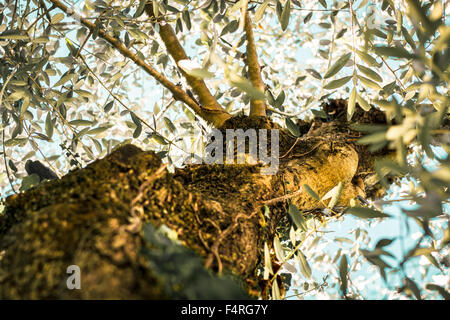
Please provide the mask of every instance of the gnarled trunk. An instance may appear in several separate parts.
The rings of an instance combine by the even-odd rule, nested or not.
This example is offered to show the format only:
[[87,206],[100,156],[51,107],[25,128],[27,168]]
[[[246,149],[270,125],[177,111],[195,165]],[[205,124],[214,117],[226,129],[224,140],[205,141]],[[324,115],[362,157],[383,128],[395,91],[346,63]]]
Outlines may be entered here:
[[[303,135],[297,139],[282,130],[280,137],[280,167],[276,175],[260,175],[260,166],[242,165],[194,165],[169,173],[155,153],[144,151],[132,145],[126,145],[118,148],[108,156],[89,165],[85,168],[71,172],[59,180],[47,181],[21,194],[10,196],[7,200],[5,213],[0,219],[0,298],[172,298],[164,289],[163,281],[152,269],[147,258],[140,254],[142,248],[146,247],[142,227],[146,222],[158,227],[164,224],[176,232],[181,243],[196,252],[203,260],[206,267],[217,272],[230,272],[242,278],[246,292],[256,296],[265,296],[264,281],[258,278],[257,271],[262,257],[261,250],[264,241],[270,242],[278,225],[287,217],[282,206],[288,199],[304,210],[321,209],[323,204],[313,199],[302,187],[306,183],[321,196],[341,182],[344,188],[338,205],[346,206],[356,195],[365,196],[364,186],[355,179],[363,180],[373,163],[373,158],[367,150],[355,144],[358,133],[349,129],[340,112],[345,109],[345,102],[336,101],[326,110],[333,114],[328,122],[316,121],[301,124],[299,128]],[[228,119],[222,128],[275,128],[271,123],[244,117]],[[68,290],[66,285],[67,275],[66,270],[69,265],[78,265],[82,273],[82,290]],[[273,206],[270,218],[266,221],[261,211],[263,205]],[[360,121],[377,122],[376,118],[366,119],[362,110],[359,114]]]

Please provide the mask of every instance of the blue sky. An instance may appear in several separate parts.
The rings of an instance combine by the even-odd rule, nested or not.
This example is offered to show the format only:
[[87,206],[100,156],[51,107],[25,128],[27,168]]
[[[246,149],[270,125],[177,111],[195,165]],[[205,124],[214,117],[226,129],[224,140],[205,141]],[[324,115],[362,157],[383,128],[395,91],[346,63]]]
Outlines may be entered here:
[[[383,210],[387,213],[392,214],[393,218],[379,223],[372,224],[368,230],[371,238],[370,242],[366,247],[371,250],[375,245],[377,241],[383,238],[392,238],[397,237],[399,233],[404,235],[401,241],[397,240],[387,248],[392,253],[397,257],[402,257],[405,251],[407,252],[415,243],[412,235],[420,230],[416,223],[407,222],[410,228],[407,235],[404,223],[404,215],[400,209],[410,209],[411,205],[406,202],[397,202],[391,205],[385,205]],[[346,237],[353,240],[355,235],[351,233],[359,223],[358,219],[348,215],[344,220],[330,223],[326,230],[332,232],[331,237]],[[145,77],[142,88],[132,87],[129,92],[130,100],[149,94],[144,88],[151,88],[157,85],[154,80]],[[373,283],[373,288],[368,288],[366,298],[382,298],[379,292],[379,288],[385,286],[381,280]],[[305,61],[312,57],[311,49],[298,46],[296,55],[297,61]],[[340,243],[336,243],[328,246],[326,250],[332,257],[340,248],[344,248],[348,245]],[[51,149],[58,143],[47,144],[43,142],[43,149],[50,155],[61,153],[61,149]],[[154,104],[160,100],[161,95],[152,95],[145,106],[146,111],[151,111]],[[352,277],[356,277],[359,275],[370,278],[372,270],[364,266],[361,271],[352,273]],[[389,191],[385,198],[391,200],[397,197],[394,186]],[[432,267],[431,271],[428,275],[426,281],[431,281],[431,276],[441,273],[437,268]],[[438,157],[443,158],[447,157],[442,148],[433,148]],[[58,56],[67,56],[68,52],[64,45],[58,53]],[[428,170],[435,170],[437,161],[430,161],[428,165]],[[185,46],[189,55],[195,56],[195,49],[190,46]],[[178,116],[175,111],[171,111],[167,114],[172,118],[176,118]],[[417,265],[412,264],[408,266],[412,276],[414,269]],[[313,271],[316,278],[319,279],[324,275],[319,272]],[[398,284],[393,276],[393,281],[390,285],[394,286]],[[5,197],[11,190],[2,190]],[[275,17],[271,23],[278,23]],[[306,296],[306,298],[313,298],[313,296]],[[448,213],[449,206],[445,208]],[[417,263],[418,258],[412,263]],[[116,137],[120,140],[124,137]],[[330,7],[331,2],[328,1]]]

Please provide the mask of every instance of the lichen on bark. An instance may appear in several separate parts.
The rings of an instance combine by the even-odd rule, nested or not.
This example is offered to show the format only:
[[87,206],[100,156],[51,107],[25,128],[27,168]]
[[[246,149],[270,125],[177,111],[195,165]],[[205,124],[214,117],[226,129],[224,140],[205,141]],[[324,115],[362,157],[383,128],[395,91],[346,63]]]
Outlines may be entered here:
[[[164,225],[175,231],[181,244],[192,250],[201,258],[208,269],[218,273],[230,273],[239,277],[246,292],[257,297],[265,296],[265,286],[261,284],[259,270],[261,263],[263,242],[270,243],[280,222],[287,222],[284,206],[287,201],[270,202],[294,193],[295,197],[286,198],[303,210],[322,209],[324,205],[311,197],[303,188],[306,183],[321,196],[341,182],[345,185],[338,205],[345,206],[357,195],[365,195],[364,187],[354,184],[354,176],[363,175],[373,163],[373,158],[361,160],[361,156],[372,157],[365,149],[355,143],[358,133],[349,128],[339,115],[340,102],[336,103],[334,113],[325,108],[331,115],[329,121],[316,120],[300,124],[303,135],[297,139],[284,130],[280,130],[280,166],[277,174],[270,176],[261,175],[259,165],[191,165],[169,173],[154,152],[144,151],[132,145],[121,146],[105,158],[94,162],[85,168],[71,172],[59,180],[47,181],[23,193],[9,197],[6,201],[6,210],[0,221],[0,298],[144,298],[153,299],[170,298],[164,290],[164,280],[153,272],[148,260],[140,253],[147,245],[143,235],[143,225],[149,223],[157,228]],[[264,117],[241,117],[228,119],[221,128],[251,128],[280,129]],[[77,264],[83,271],[83,290],[66,290],[66,267]],[[265,219],[260,209],[268,202],[272,209],[270,219]]]

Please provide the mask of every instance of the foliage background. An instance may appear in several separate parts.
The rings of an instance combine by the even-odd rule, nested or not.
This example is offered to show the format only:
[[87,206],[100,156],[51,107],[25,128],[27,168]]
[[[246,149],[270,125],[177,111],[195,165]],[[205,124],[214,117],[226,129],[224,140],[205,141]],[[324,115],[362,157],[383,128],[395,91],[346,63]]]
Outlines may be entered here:
[[[361,143],[369,144],[375,150],[388,146],[397,151],[397,158],[379,162],[378,173],[381,178],[392,172],[402,175],[382,199],[369,206],[393,216],[385,219],[361,219],[346,215],[316,231],[317,221],[308,221],[309,233],[296,232],[296,241],[303,241],[296,259],[286,262],[284,270],[292,275],[293,283],[287,295],[293,298],[443,298],[450,290],[448,202],[450,174],[448,153],[450,138],[448,129],[441,129],[439,123],[446,120],[449,102],[448,91],[450,30],[445,1],[249,1],[254,10],[255,32],[273,120],[283,125],[290,120],[325,116],[319,105],[328,98],[350,98],[349,115],[355,100],[368,110],[373,105],[384,110],[397,124],[382,128],[364,128],[367,135]],[[91,34],[75,18],[56,9],[46,12],[41,3],[51,8],[50,1],[7,0],[0,4],[0,46],[2,158],[1,187],[3,197],[37,183],[35,177],[27,176],[23,166],[27,160],[37,158],[60,175],[106,155],[116,145],[127,142],[158,151],[171,166],[181,166],[191,153],[201,154],[208,126],[181,103],[173,101],[171,94],[95,34]],[[197,64],[201,77],[210,77],[208,84],[220,102],[232,113],[248,112],[249,90],[238,78],[244,74],[244,38],[239,26],[239,1],[181,1],[157,1],[157,10],[175,23],[178,34],[189,55]],[[143,1],[86,1],[63,1],[81,14],[117,36],[140,57],[155,66],[174,82],[186,87],[147,16],[142,14]],[[282,243],[286,256],[291,247],[288,240]],[[384,269],[386,273],[385,280],[379,271]],[[280,239],[292,236],[280,233]],[[413,151],[406,157],[406,147]]]

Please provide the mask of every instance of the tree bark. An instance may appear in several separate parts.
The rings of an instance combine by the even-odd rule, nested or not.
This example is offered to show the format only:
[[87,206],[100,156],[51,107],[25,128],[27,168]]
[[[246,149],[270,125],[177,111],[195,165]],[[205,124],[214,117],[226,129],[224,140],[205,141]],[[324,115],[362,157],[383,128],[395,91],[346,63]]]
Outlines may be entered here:
[[[162,281],[139,252],[146,247],[142,230],[146,222],[158,227],[164,224],[176,232],[181,243],[201,257],[206,267],[218,273],[230,272],[242,279],[244,290],[252,296],[267,297],[267,284],[257,275],[263,256],[261,249],[265,241],[271,243],[277,227],[287,220],[285,206],[288,201],[313,214],[313,210],[323,208],[323,203],[315,200],[305,191],[303,185],[307,184],[322,196],[341,181],[344,187],[338,206],[345,206],[357,196],[366,196],[365,187],[355,182],[355,178],[365,179],[369,176],[374,157],[363,147],[354,143],[359,133],[351,130],[346,122],[345,101],[336,101],[323,109],[330,113],[330,122],[316,120],[310,123],[299,123],[299,130],[304,134],[298,139],[284,131],[280,131],[280,166],[276,175],[260,175],[260,165],[191,165],[170,174],[153,151],[144,151],[132,145],[121,146],[109,155],[81,169],[71,172],[59,180],[46,181],[26,192],[6,198],[6,212],[0,218],[0,298],[88,298],[140,298],[151,299],[170,298],[163,288]],[[222,128],[255,128],[278,129],[264,117],[241,117],[228,119]],[[78,265],[82,273],[82,290],[68,290],[66,284],[67,275],[66,270],[69,265]],[[358,107],[355,117],[362,122],[379,122],[375,111],[369,116]],[[265,218],[260,209],[266,204],[270,207],[270,219]]]
[[198,96],[200,111],[199,115],[207,121],[218,127],[231,117],[222,107],[211,93],[203,79],[190,75],[178,65],[181,60],[190,60],[178,39],[171,25],[163,18],[154,16],[152,3],[150,2],[145,6],[145,10],[148,16],[157,21],[159,28],[159,33],[166,47],[167,51],[174,60],[176,65],[185,78],[188,84],[192,89],[194,93]]

